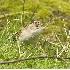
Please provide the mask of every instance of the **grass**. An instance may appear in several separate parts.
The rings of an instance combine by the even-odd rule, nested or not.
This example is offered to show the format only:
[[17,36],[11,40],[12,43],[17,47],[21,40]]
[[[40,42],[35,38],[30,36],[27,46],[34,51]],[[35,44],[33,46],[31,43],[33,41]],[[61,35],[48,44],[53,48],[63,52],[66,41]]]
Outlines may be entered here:
[[[12,60],[20,58],[18,51],[17,43],[15,39],[15,35],[14,37],[13,33],[20,30],[21,26],[21,24],[13,21],[14,22],[7,23],[5,27],[0,31],[0,60],[4,61],[7,60]],[[13,69],[11,68],[16,69],[21,68],[19,69],[26,68],[37,68],[35,69],[41,68],[39,69],[45,68],[43,69],[50,68],[48,69],[55,68],[69,68],[69,63],[67,64],[66,65],[64,61],[61,61],[57,60],[56,62],[56,59],[52,59],[44,58],[45,59],[41,58],[43,59],[39,59],[24,61],[15,63],[5,64],[0,65],[0,68],[3,69],[10,69],[8,68]],[[48,50],[45,50],[40,49],[41,44],[40,46],[39,44],[35,50],[34,46],[23,46],[25,47],[21,46],[21,50],[24,52],[23,56],[21,58],[31,57],[34,56],[38,56],[44,54],[46,54],[46,52],[44,52]],[[55,51],[56,50],[53,51],[49,48],[47,46],[43,46],[47,48],[45,49],[49,49],[48,52],[50,53],[47,53],[53,55],[51,53]],[[53,46],[54,45],[49,45],[49,47]]]
[[[25,26],[29,24],[28,22],[29,22],[31,18],[30,17],[30,13],[28,16],[26,13],[26,18],[28,19],[25,19],[26,24],[22,24],[20,23],[22,22],[13,20],[14,18],[18,18],[21,16],[19,15],[15,15],[10,17],[6,17],[1,19],[3,21],[1,22],[0,23],[1,25],[2,23],[4,27],[1,29],[0,30],[0,61],[5,61],[5,60],[9,61],[7,60],[12,60],[20,58],[19,52],[18,53],[17,39],[19,39],[15,37],[18,37],[13,34],[18,31],[22,28],[22,25]],[[4,64],[0,65],[0,69],[20,69],[18,68],[22,69],[26,68],[30,69],[28,68],[32,68],[35,69],[33,68],[39,69],[37,68],[41,69],[43,68],[44,69],[53,69],[51,68],[55,69],[58,68],[62,69],[66,68],[66,69],[70,68],[70,60],[64,60],[68,63],[65,63],[64,61],[53,59],[47,58],[43,58],[41,59],[37,59],[24,61],[15,63]],[[53,55],[56,56],[56,47],[57,47],[59,46],[50,45],[48,42],[46,45],[42,46],[40,44],[36,46],[38,47],[36,49],[35,46],[30,46],[32,45],[22,47],[24,46],[22,44],[21,46],[21,51],[23,52],[23,56],[21,58],[25,58],[35,56],[39,56],[47,53],[48,55],[53,56]],[[3,8],[4,11],[3,12],[7,11],[5,10],[11,10],[11,12],[15,12],[15,14],[18,10],[18,12],[22,11],[22,5],[21,7],[22,3],[20,1],[20,3],[18,2],[19,0],[16,2],[14,2],[8,6],[5,7],[7,8]],[[0,9],[1,11],[2,9],[2,8]],[[42,40],[42,39],[43,38],[39,39]],[[40,42],[43,43],[43,42],[44,41]],[[43,49],[43,50],[41,49],[42,47]],[[15,10],[14,8],[15,5]],[[24,23],[24,20],[23,21]]]

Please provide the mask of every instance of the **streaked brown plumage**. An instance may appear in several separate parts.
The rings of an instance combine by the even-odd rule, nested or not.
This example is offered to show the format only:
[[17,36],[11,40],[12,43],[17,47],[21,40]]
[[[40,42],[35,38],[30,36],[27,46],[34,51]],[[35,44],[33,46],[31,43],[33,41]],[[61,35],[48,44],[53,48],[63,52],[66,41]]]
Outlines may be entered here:
[[[26,44],[26,45],[30,44],[35,45],[37,42],[38,38],[40,34],[43,30],[45,27],[42,27],[41,23],[39,22],[41,21],[34,21],[33,23],[26,27],[22,29],[19,35],[18,41],[20,45],[21,42],[22,42]],[[19,53],[20,51],[20,46],[19,47]]]

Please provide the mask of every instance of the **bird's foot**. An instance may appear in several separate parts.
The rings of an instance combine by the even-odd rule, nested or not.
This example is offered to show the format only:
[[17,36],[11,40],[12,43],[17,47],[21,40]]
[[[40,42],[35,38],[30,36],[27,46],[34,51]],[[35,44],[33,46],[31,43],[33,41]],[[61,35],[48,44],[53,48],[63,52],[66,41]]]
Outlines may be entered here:
[[22,57],[24,52],[19,52],[19,57]]
[[24,52],[20,52],[19,55],[21,57],[25,57],[26,55],[26,51]]

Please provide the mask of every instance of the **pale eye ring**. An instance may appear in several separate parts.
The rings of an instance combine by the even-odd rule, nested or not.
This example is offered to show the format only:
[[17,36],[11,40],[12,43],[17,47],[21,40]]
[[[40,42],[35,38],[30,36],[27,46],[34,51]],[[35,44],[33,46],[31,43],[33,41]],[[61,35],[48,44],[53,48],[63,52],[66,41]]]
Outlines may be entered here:
[[37,22],[34,23],[37,24]]

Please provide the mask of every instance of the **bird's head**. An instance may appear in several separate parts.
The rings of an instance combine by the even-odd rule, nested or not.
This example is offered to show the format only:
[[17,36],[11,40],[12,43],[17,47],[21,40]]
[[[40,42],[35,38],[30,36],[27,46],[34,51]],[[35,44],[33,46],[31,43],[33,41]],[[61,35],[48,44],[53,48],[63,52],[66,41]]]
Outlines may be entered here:
[[28,27],[28,29],[33,30],[37,30],[41,28],[42,26],[41,22],[39,21],[33,21],[32,24],[31,23]]

